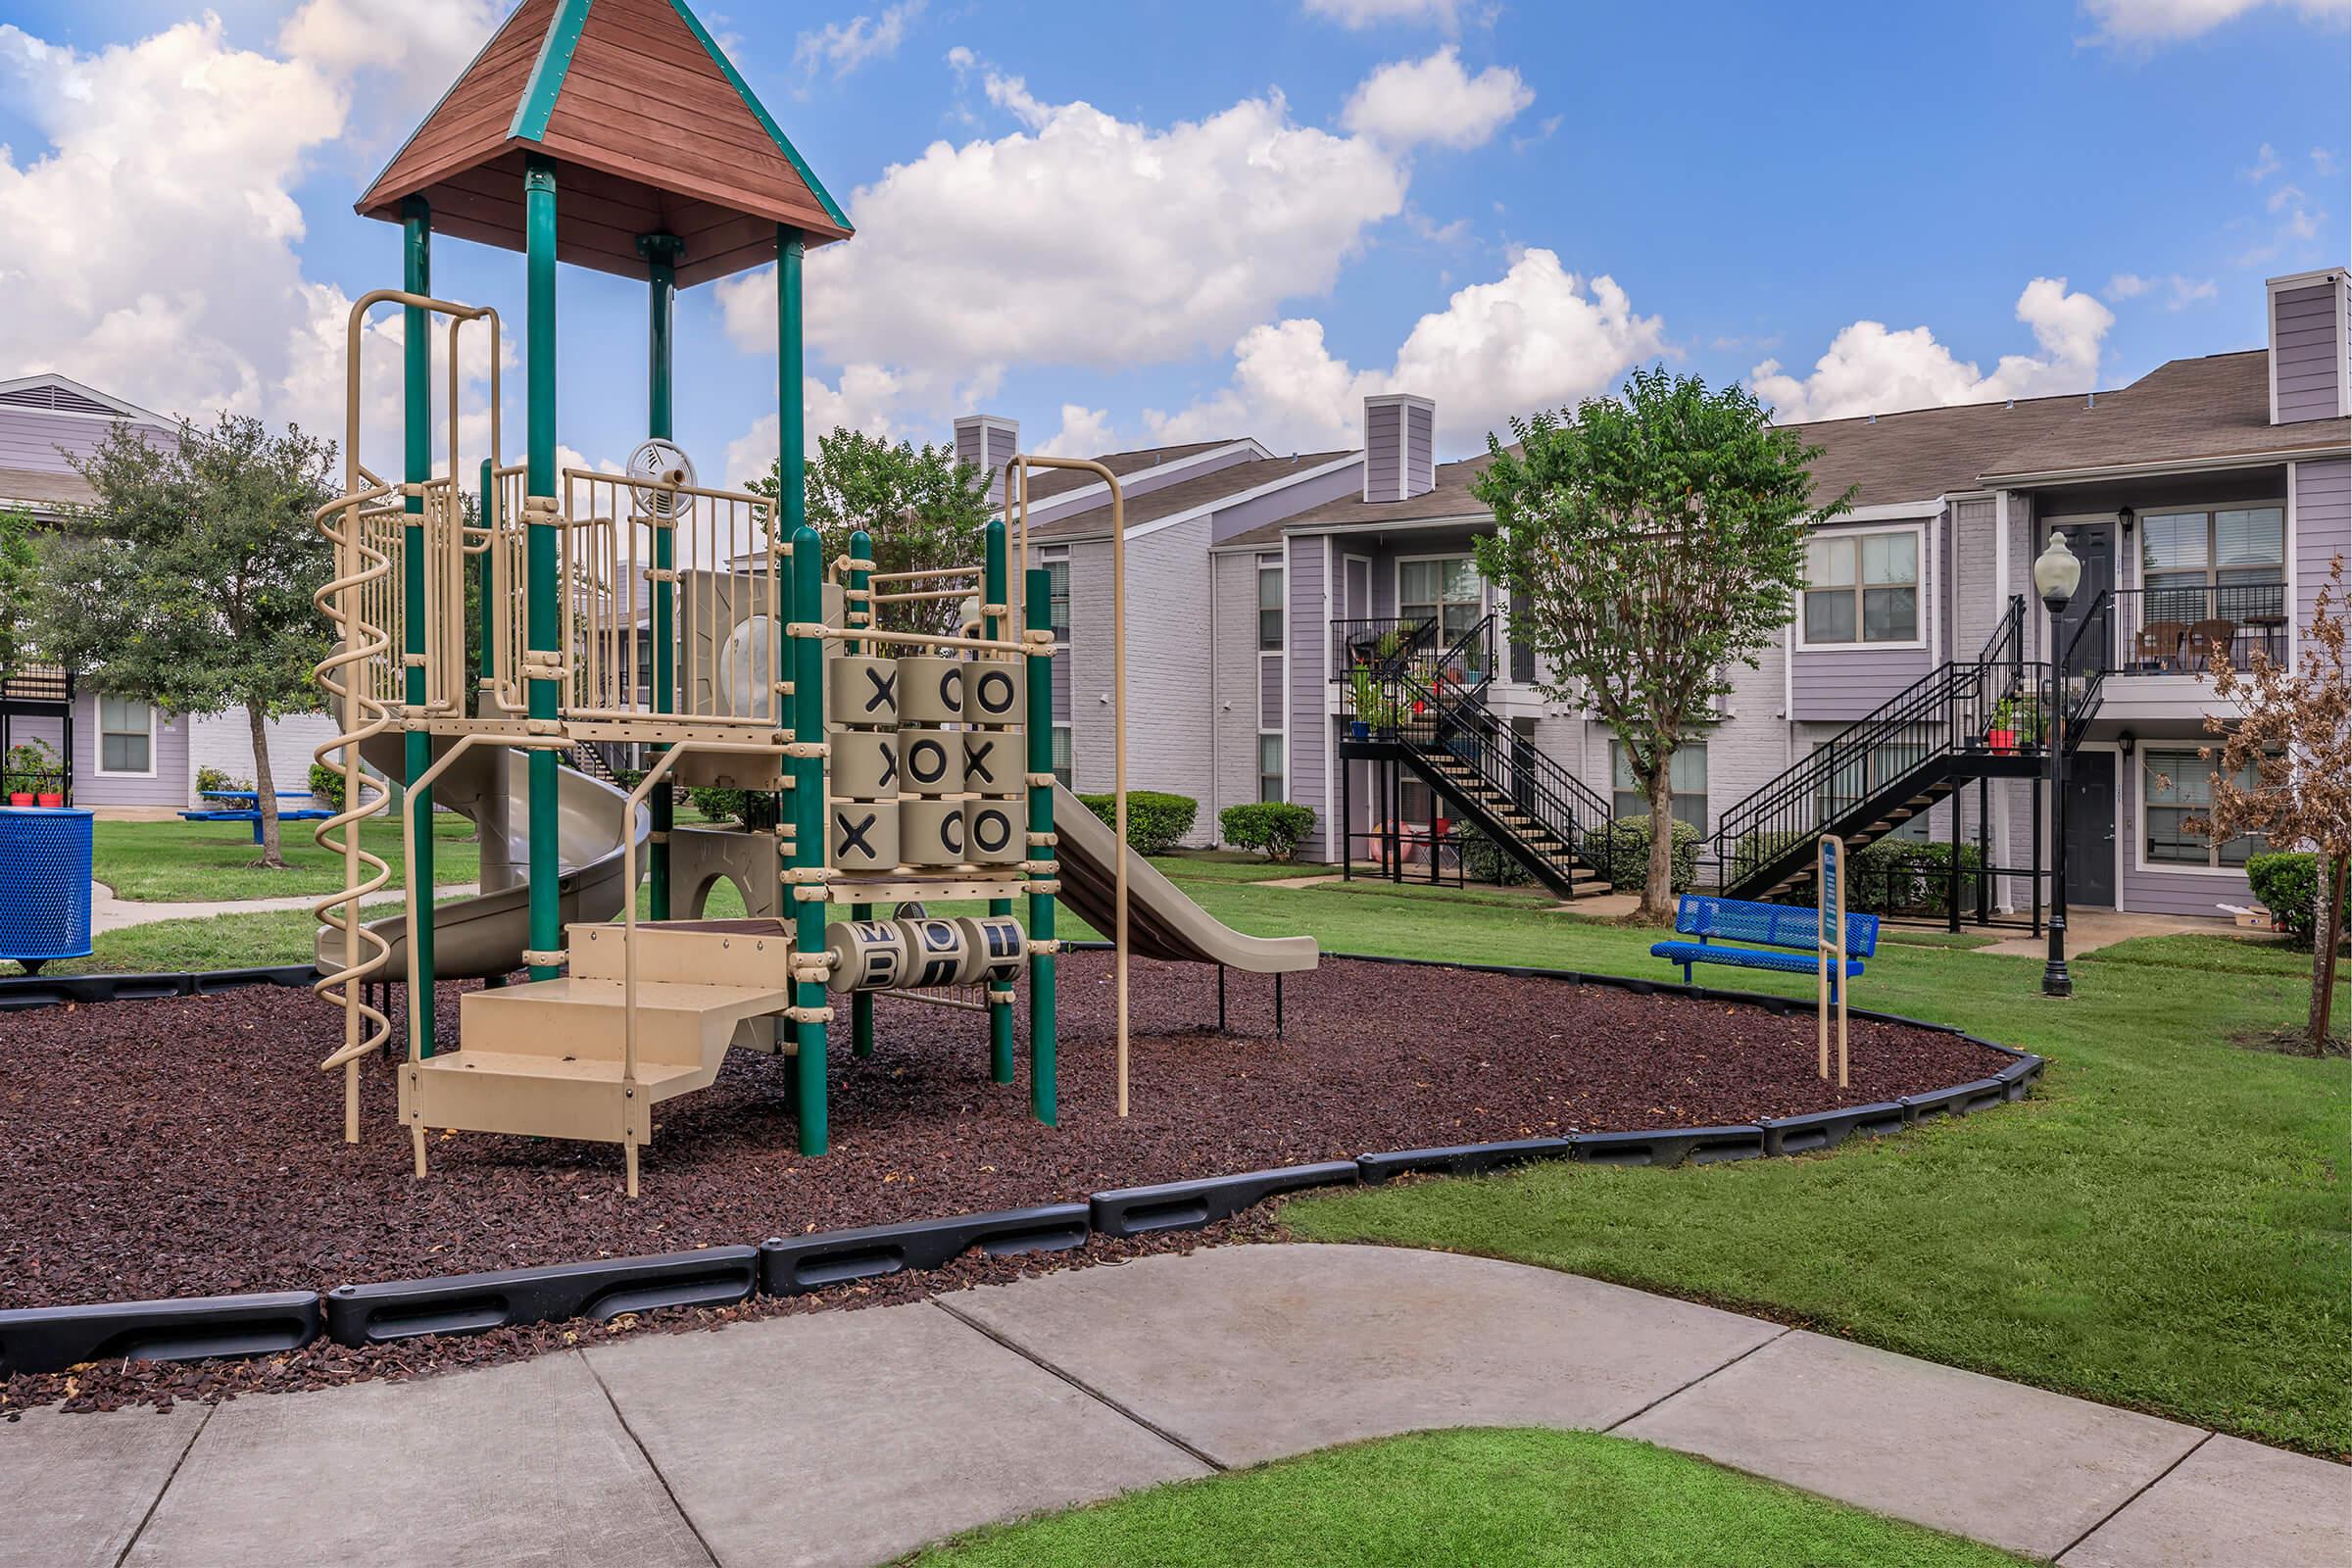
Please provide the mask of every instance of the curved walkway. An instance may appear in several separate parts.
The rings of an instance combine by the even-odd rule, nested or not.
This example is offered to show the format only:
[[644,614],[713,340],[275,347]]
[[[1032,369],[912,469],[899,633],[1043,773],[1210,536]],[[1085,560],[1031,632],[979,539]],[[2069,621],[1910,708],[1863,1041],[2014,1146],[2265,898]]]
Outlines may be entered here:
[[905,1305],[764,1320],[706,1333],[653,1334],[557,1356],[434,1379],[98,1415],[37,1410],[0,1431],[0,1494],[41,1502],[0,1512],[0,1563],[178,1565],[301,1561],[446,1564],[863,1565],[977,1524],[1363,1438],[1460,1425],[1547,1425],[1607,1431],[1684,1450],[1861,1506],[2079,1568],[2293,1567],[2331,1559],[2352,1524],[2352,1470],[2183,1426],[1572,1275],[1452,1254],[1345,1246],[1247,1246],[1078,1269]]

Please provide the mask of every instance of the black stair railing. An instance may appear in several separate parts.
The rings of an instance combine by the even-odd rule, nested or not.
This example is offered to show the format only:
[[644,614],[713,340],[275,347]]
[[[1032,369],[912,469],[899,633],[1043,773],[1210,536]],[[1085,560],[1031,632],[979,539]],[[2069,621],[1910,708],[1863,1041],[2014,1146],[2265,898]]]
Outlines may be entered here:
[[1332,682],[1343,684],[1351,683],[1355,671],[1363,669],[1378,679],[1397,664],[1433,650],[1440,639],[1437,617],[1425,615],[1409,617],[1380,617],[1334,620],[1331,626],[1333,640]]
[[1362,668],[1347,695],[1347,714],[1369,734],[1404,746],[1458,791],[1468,792],[1485,814],[1513,840],[1511,847],[1557,866],[1571,857],[1605,865],[1611,805],[1525,737],[1517,735],[1487,706],[1498,645],[1496,618],[1491,614],[1443,645],[1432,642],[1376,669]]
[[2026,756],[2042,754],[2047,666],[2023,659],[2024,600],[2018,595],[2009,606],[1975,661],[1944,662],[1721,814],[1711,847],[1725,892],[1739,891],[1784,873],[1787,865],[1810,858],[1810,844],[1893,787],[1963,750]]

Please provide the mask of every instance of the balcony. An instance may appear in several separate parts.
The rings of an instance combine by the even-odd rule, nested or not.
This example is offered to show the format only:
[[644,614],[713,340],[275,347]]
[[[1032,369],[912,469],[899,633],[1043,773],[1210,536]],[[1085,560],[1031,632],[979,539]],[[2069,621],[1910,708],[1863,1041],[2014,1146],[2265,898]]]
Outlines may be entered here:
[[2139,587],[2115,592],[2106,671],[2119,676],[2205,675],[2225,664],[2241,671],[2250,668],[2252,654],[2259,649],[2273,663],[2284,663],[2292,612],[2283,581]]

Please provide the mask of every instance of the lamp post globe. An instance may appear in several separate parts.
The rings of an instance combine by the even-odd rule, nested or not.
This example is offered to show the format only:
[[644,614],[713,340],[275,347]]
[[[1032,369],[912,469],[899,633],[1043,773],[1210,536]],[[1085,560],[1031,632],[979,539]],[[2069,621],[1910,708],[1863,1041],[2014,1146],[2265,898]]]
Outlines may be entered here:
[[2033,573],[2035,589],[2050,616],[2050,710],[2048,716],[2048,758],[2054,848],[2049,946],[2042,987],[2045,997],[2070,998],[2072,987],[2065,956],[2067,858],[2066,760],[2067,649],[2059,645],[2060,620],[2081,583],[2082,564],[2069,548],[2062,530],[2053,529],[2045,550],[2034,561]]

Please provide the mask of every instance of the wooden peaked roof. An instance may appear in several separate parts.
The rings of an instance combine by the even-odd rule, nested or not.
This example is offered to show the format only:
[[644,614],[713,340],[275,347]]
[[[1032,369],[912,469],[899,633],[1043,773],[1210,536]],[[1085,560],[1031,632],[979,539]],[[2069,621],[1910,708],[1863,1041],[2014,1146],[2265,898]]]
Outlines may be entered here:
[[683,0],[522,0],[357,204],[361,215],[399,222],[405,197],[425,197],[437,232],[521,251],[525,244],[522,179],[526,155],[542,155],[557,164],[559,260],[634,277],[646,275],[639,236],[666,232],[684,242],[675,274],[682,287],[774,260],[778,224],[800,229],[811,246],[851,236],[851,223]]

